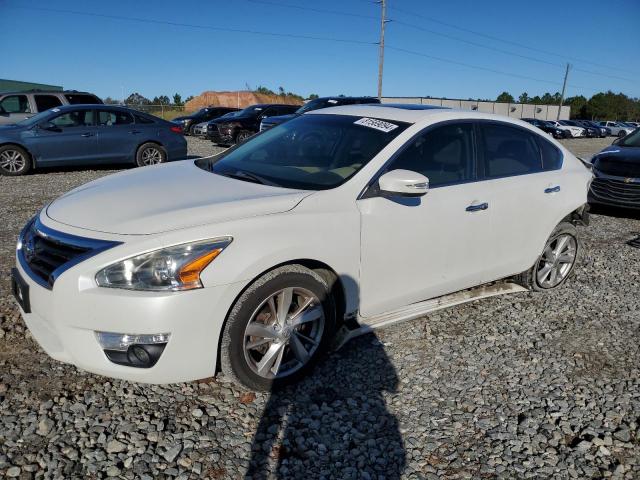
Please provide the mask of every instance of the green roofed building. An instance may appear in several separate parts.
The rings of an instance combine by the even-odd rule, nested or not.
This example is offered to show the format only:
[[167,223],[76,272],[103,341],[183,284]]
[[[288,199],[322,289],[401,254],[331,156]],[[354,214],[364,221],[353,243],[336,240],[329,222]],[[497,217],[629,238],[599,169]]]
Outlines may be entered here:
[[0,92],[9,92],[24,91],[35,90],[58,91],[62,91],[63,87],[62,86],[28,82],[4,79],[0,79]]

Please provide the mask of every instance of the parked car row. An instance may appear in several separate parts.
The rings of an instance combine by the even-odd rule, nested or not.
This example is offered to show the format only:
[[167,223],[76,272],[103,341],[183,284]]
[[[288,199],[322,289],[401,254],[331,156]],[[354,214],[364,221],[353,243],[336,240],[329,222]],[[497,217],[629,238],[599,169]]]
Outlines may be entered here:
[[91,104],[103,104],[102,100],[93,94],[86,92],[81,92],[74,90],[59,91],[29,90],[31,91],[18,92],[0,93],[0,125],[14,124],[25,119],[29,118],[38,113],[43,112],[49,109],[66,105]]

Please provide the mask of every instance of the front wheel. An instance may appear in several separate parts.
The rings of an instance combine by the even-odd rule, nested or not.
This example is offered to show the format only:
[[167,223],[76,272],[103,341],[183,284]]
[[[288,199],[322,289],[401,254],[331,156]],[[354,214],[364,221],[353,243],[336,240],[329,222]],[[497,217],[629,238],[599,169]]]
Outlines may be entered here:
[[140,167],[154,165],[166,162],[167,160],[167,154],[165,149],[161,146],[155,143],[145,143],[139,147],[136,156],[136,164]]
[[254,390],[266,390],[294,382],[308,373],[326,347],[333,334],[335,326],[335,306],[327,282],[315,272],[299,265],[288,265],[274,269],[256,280],[236,301],[226,322],[221,342],[220,359],[223,373],[237,383]]
[[242,130],[237,134],[236,139],[234,143],[239,144],[245,141],[253,135],[250,131],[244,130]]
[[31,158],[27,152],[21,147],[14,145],[6,145],[0,148],[0,174],[10,176],[17,176],[26,174],[32,168]]
[[532,290],[541,291],[557,288],[566,282],[572,272],[580,253],[580,244],[576,228],[572,223],[564,222],[558,225],[549,238],[542,253],[532,268],[516,277],[516,282]]
[[622,130],[620,130],[618,134],[618,137],[621,138],[627,135],[626,131]]

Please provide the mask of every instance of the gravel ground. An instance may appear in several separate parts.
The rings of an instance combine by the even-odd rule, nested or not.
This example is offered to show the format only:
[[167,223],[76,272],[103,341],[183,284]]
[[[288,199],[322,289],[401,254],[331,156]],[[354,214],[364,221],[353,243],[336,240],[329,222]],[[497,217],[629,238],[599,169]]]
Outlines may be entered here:
[[[165,386],[140,385],[92,375],[49,359],[29,336],[9,295],[8,282],[18,230],[43,204],[71,188],[114,171],[67,170],[39,173],[22,178],[0,177],[0,427],[0,476],[27,478],[243,478],[408,478],[412,479],[529,478],[640,478],[640,296],[639,251],[624,244],[640,233],[640,217],[610,210],[594,216],[591,227],[581,229],[585,252],[573,278],[560,290],[546,294],[526,293],[489,299],[440,312],[359,339],[323,360],[312,376],[296,386],[268,395],[243,391],[221,379]],[[612,140],[566,140],[578,155],[589,156]],[[190,154],[213,154],[211,143],[189,138]]]

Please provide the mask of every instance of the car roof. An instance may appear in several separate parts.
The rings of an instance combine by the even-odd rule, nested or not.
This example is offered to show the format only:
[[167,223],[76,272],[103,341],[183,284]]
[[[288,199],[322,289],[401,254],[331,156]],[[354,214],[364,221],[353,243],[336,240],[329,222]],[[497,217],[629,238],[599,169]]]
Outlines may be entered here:
[[28,90],[16,91],[0,91],[0,95],[13,94],[79,94],[95,96],[98,96],[90,92],[83,91],[69,90],[59,90],[33,89]]

